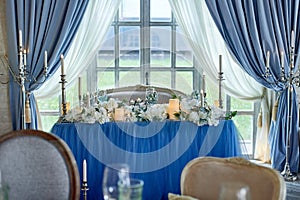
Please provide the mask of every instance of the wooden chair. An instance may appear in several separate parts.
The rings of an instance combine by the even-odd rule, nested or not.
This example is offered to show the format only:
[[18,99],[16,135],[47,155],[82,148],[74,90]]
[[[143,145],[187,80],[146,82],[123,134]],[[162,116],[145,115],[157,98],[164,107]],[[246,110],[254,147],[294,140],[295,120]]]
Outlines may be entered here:
[[186,195],[203,200],[218,200],[222,183],[235,182],[244,184],[249,187],[251,195],[251,199],[260,200],[284,200],[286,195],[286,186],[283,178],[278,172],[270,168],[255,164],[245,159],[237,157],[233,158],[200,157],[189,162],[184,168],[181,175],[181,191],[182,195]]
[[2,173],[2,184],[8,186],[8,196],[10,200],[30,200],[41,199],[45,200],[50,199],[54,199],[58,200],[63,199],[71,199],[69,200],[79,199],[80,195],[80,180],[77,165],[73,155],[66,143],[56,136],[42,131],[34,130],[19,130],[0,135],[0,169]]

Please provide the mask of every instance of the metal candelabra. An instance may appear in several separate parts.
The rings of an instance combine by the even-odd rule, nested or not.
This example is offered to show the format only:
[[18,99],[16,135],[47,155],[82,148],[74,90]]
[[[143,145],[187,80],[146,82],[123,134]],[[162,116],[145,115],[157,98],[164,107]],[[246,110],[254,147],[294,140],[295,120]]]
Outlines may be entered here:
[[[21,129],[26,129],[26,123],[31,123],[30,115],[30,111],[29,98],[30,94],[27,90],[26,92],[25,83],[29,82],[33,84],[41,84],[45,82],[47,77],[47,64],[46,62],[47,58],[45,58],[45,63],[43,76],[39,78],[39,79],[31,74],[27,69],[27,57],[28,51],[26,51],[22,45],[22,33],[23,32],[19,31],[19,35],[18,56],[18,73],[15,73],[15,72],[10,66],[7,60],[5,64],[8,68],[9,73],[12,75],[14,81],[18,84],[20,88],[21,108]],[[1,84],[7,84],[10,82],[8,81],[6,82],[1,82]],[[2,58],[1,61],[3,62]],[[7,58],[5,59],[8,60]]]
[[87,191],[89,190],[88,185],[86,181],[85,180],[82,184],[81,190],[83,191],[83,199],[86,200],[87,200]]
[[[283,54],[281,51],[281,63],[280,82],[281,82],[285,84],[286,88],[288,88],[288,114],[286,130],[286,158],[284,170],[281,173],[285,180],[288,181],[293,181],[297,180],[297,174],[292,173],[290,169],[289,159],[290,155],[291,130],[293,129],[291,128],[292,122],[292,102],[293,94],[292,96],[293,89],[293,85],[297,86],[298,88],[300,85],[300,79],[299,68],[297,72],[297,73],[294,74],[294,47],[292,44],[290,48],[289,63],[289,71],[286,75],[285,73],[285,69],[283,59]],[[270,55],[268,51],[267,53],[267,59],[266,63],[265,72],[263,75],[267,79],[272,76],[270,72],[269,65],[269,57]]]
[[222,55],[219,55],[219,70],[218,75],[219,91],[219,108],[223,109],[222,91],[222,81],[225,80],[223,75],[225,74],[222,71]]

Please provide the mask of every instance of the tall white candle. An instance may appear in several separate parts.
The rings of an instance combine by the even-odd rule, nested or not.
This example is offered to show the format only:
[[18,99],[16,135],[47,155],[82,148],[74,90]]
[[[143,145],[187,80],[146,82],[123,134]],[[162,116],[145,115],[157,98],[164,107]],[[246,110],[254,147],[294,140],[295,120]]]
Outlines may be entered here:
[[266,68],[269,68],[270,54],[269,50],[268,52],[267,50],[266,61]]
[[64,75],[64,57],[62,53],[60,57],[61,61],[61,75]]
[[23,55],[24,53],[23,57],[24,61],[23,62],[25,66],[27,65],[27,61],[25,60],[27,60],[26,53],[27,53],[25,49],[24,48]]
[[23,63],[23,52],[21,51],[19,51],[19,70],[22,71],[23,71],[24,68]]
[[44,54],[44,68],[46,72],[47,70],[47,51],[45,51]]
[[87,164],[85,159],[84,158],[83,165],[83,182],[87,182]]
[[89,109],[90,105],[90,95],[88,91],[87,94],[87,105],[86,105]]
[[203,90],[200,91],[201,103],[201,107],[204,107],[204,95]]
[[205,95],[206,92],[206,86],[205,77],[205,73],[203,73],[203,79],[202,83],[203,87],[202,88]]
[[219,55],[219,72],[222,72],[222,55]]
[[22,47],[22,32],[23,31],[19,30],[19,47]]
[[283,51],[280,51],[280,63],[281,69],[284,69],[284,55]]
[[79,76],[78,79],[78,94],[80,97],[82,92],[81,91],[81,76]]
[[292,29],[291,36],[291,47],[294,48],[295,44],[295,37],[294,32]]

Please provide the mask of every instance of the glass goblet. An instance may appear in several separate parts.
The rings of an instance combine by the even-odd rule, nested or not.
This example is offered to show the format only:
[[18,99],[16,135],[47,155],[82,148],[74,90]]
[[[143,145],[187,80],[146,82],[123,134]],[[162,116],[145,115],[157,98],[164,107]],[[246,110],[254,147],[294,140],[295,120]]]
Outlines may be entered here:
[[105,167],[103,175],[102,185],[102,189],[104,200],[117,200],[119,195],[118,186],[118,182],[124,184],[128,184],[130,183],[129,174],[129,166],[126,164],[120,163],[116,163],[118,164],[113,164]]

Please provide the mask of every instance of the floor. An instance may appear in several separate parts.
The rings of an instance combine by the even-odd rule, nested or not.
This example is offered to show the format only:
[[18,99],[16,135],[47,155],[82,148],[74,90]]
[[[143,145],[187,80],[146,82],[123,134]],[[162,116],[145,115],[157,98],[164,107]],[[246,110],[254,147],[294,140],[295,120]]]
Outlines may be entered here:
[[[298,179],[295,181],[286,181],[286,187],[287,191],[286,196],[286,200],[300,200],[300,172],[298,175]],[[267,167],[271,167],[270,164],[264,163],[260,161],[254,160],[250,160],[253,162],[257,164],[262,165]]]

